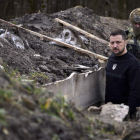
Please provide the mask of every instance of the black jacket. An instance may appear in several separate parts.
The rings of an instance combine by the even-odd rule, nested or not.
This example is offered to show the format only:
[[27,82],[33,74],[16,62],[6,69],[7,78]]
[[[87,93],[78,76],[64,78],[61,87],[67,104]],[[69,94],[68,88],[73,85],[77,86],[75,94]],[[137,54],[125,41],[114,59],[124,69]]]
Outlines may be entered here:
[[129,106],[130,110],[130,113],[134,113],[136,111],[136,107],[140,106],[140,64],[138,60],[133,55],[128,52],[127,53],[121,56],[115,56],[113,53],[110,57],[108,61],[108,63],[106,67],[106,89],[105,102],[111,102],[115,104],[119,104],[123,103]]

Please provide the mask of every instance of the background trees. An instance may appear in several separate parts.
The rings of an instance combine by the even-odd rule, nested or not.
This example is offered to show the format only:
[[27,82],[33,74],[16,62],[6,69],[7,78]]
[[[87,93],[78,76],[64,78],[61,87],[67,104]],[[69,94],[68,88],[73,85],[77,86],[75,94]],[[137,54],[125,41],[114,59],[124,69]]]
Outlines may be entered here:
[[138,0],[96,0],[0,0],[0,18],[7,20],[9,20],[9,19],[22,16],[27,13],[32,14],[30,13],[35,13],[39,11],[43,12],[44,13],[52,13],[67,9],[78,5],[92,9],[95,14],[103,16],[108,16],[117,18],[122,19],[128,19],[129,15],[130,12],[134,9],[138,7],[140,7],[140,1]]

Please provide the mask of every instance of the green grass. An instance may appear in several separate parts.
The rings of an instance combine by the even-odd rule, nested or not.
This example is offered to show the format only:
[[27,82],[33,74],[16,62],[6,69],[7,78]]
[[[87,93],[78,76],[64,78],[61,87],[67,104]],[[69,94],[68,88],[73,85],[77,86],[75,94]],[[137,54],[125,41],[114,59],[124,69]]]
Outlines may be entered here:
[[49,80],[48,75],[47,77],[44,73],[40,72],[33,72],[35,73],[30,73],[29,76],[29,78],[35,80],[35,82],[39,81],[39,79],[46,82]]
[[8,90],[0,89],[0,105],[5,104],[3,103],[10,102],[11,101],[12,93],[12,92]]
[[58,116],[64,119],[66,119],[66,118],[71,120],[75,120],[75,116],[73,111],[72,109],[67,103],[64,98],[64,97],[59,96],[59,97],[54,98],[50,98],[46,99],[41,98],[39,102],[40,104],[41,109],[49,113],[50,114]]
[[0,126],[6,126],[7,125],[6,120],[6,111],[4,109],[0,109]]

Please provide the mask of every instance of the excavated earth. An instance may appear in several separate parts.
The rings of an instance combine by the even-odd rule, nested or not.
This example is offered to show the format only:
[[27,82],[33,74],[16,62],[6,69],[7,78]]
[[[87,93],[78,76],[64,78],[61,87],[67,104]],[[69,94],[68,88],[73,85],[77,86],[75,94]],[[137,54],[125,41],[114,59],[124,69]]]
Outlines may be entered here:
[[[42,84],[56,81],[57,80],[63,79],[67,77],[73,72],[73,68],[78,65],[82,65],[92,67],[96,64],[98,64],[98,61],[92,57],[83,54],[74,50],[68,48],[64,46],[58,45],[53,42],[49,40],[42,40],[41,38],[34,35],[24,30],[13,27],[8,26],[5,24],[0,24],[1,31],[0,29],[1,36],[4,36],[6,29],[7,33],[4,39],[0,37],[0,49],[1,47],[0,55],[5,63],[11,68],[17,70],[22,74],[29,74],[37,72],[42,73],[48,77],[47,79],[40,77],[37,78],[38,82]],[[27,14],[20,18],[14,19],[10,21],[13,23],[19,25],[23,27],[47,36],[58,39],[65,42],[70,44],[84,49],[89,50],[101,55],[108,56],[110,55],[110,50],[107,43],[105,44],[94,39],[88,37],[74,30],[72,30],[65,26],[55,21],[55,18],[59,18],[92,34],[103,39],[108,40],[109,34],[113,29],[120,28],[126,29],[130,24],[126,21],[117,20],[112,18],[106,18],[95,15],[93,13],[91,10],[77,6],[77,7],[49,15],[43,13]],[[35,57],[39,54],[42,57]]]
[[[41,86],[44,84],[67,78],[72,72],[76,72],[80,73],[85,71],[83,70],[76,70],[75,67],[82,65],[92,68],[100,62],[95,58],[53,42],[51,40],[47,40],[34,35],[26,30],[15,27],[13,27],[1,22],[0,25],[0,65],[4,67],[4,70],[0,70],[0,140],[78,140],[76,139],[85,140],[126,140],[131,139],[133,140],[140,139],[139,131],[140,131],[138,122],[125,121],[121,123],[111,120],[104,116],[94,116],[90,114],[82,112],[75,108],[73,104],[68,104],[62,97],[58,97],[52,93],[48,92]],[[93,14],[92,10],[78,6],[67,10],[48,15],[43,13],[26,14],[22,17],[10,20],[10,22],[19,26],[64,42],[99,54],[108,57],[111,53],[110,49],[107,43],[99,42],[98,40],[89,37],[65,26],[55,21],[56,17],[82,29],[104,40],[108,41],[110,32],[115,29],[127,29],[130,25],[129,21],[116,19],[107,17],[101,17]],[[31,83],[25,82],[25,80],[35,80]]]

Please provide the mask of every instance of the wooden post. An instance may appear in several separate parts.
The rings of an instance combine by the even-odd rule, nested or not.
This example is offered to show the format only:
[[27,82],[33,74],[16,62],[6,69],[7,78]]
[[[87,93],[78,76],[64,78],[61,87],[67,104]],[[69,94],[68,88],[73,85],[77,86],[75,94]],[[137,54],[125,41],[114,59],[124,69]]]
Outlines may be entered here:
[[98,40],[100,42],[107,44],[109,44],[109,42],[107,42],[107,41],[93,35],[81,29],[66,22],[57,18],[55,19],[58,23],[59,22],[77,31],[88,36],[88,37]]

